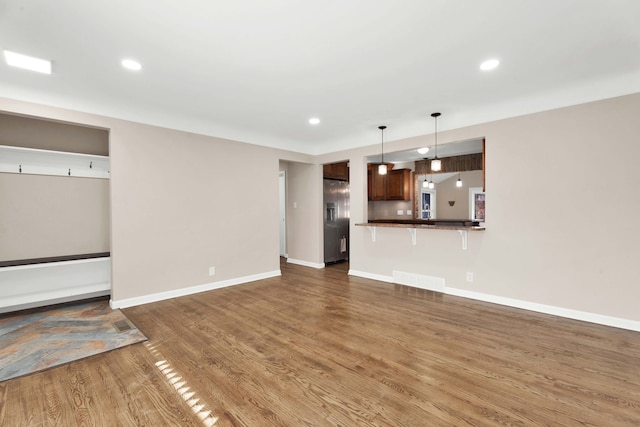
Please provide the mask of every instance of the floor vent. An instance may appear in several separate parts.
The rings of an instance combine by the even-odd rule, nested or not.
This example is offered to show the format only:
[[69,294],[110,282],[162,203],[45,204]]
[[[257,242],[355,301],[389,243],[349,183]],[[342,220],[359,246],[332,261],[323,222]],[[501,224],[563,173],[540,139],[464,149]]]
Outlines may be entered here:
[[126,320],[119,320],[121,321],[114,322],[113,325],[116,330],[116,331],[121,332],[127,331],[132,329],[132,325]]
[[396,283],[423,289],[440,292],[444,292],[445,288],[445,279],[437,277],[398,271],[392,271],[393,278],[393,282]]

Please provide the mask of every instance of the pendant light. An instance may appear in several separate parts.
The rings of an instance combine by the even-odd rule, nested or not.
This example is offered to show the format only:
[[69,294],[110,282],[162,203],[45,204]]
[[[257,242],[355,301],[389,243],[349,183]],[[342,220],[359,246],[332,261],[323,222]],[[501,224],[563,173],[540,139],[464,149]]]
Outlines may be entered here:
[[384,162],[384,129],[386,129],[386,126],[380,126],[378,127],[381,131],[381,163],[378,167],[378,174],[381,175],[386,175],[387,173],[387,166]]
[[432,113],[431,116],[434,117],[435,123],[435,156],[433,160],[431,162],[431,170],[435,172],[437,172],[441,170],[442,166],[441,161],[437,156],[437,118],[442,114],[438,112],[435,113]]
[[457,182],[456,180],[456,187],[460,188],[461,186],[462,188],[463,184],[460,177],[460,172],[459,175]]
[[422,187],[424,188],[428,188],[429,186],[429,182],[427,177],[425,175],[424,181],[422,183]]

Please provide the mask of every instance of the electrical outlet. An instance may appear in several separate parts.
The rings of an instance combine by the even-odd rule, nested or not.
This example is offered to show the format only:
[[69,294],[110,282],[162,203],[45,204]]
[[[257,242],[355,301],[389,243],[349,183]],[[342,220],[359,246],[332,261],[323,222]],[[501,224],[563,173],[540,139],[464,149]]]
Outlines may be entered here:
[[406,212],[406,215],[411,215],[412,214],[412,210],[408,209]]
[[215,267],[213,266],[211,267],[209,267],[209,274],[210,276],[214,276],[215,274]]
[[473,272],[467,272],[466,275],[466,280],[469,282],[473,282]]
[[397,215],[404,215],[404,210],[397,210]]

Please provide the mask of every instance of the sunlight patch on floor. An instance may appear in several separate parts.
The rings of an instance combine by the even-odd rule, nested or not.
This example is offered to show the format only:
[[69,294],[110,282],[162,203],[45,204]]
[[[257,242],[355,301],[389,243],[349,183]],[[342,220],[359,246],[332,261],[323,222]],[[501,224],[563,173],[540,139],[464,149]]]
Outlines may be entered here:
[[205,427],[213,427],[217,423],[218,418],[212,415],[211,411],[207,409],[206,403],[201,403],[200,399],[195,392],[191,390],[186,381],[176,372],[168,361],[164,359],[158,350],[148,342],[144,342],[146,347],[157,360],[155,365],[174,388],[181,398],[183,399],[193,412],[201,421]]

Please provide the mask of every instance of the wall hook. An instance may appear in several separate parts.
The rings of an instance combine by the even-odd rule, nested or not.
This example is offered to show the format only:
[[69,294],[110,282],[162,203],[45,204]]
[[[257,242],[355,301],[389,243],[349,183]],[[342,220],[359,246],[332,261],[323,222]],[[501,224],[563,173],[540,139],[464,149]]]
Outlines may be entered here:
[[68,172],[68,176],[71,176],[71,169],[69,168]]
[[22,168],[20,164],[19,167],[19,173],[22,173]]
[[92,160],[90,163],[90,169],[92,169]]

